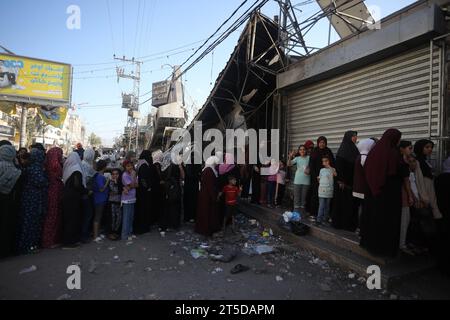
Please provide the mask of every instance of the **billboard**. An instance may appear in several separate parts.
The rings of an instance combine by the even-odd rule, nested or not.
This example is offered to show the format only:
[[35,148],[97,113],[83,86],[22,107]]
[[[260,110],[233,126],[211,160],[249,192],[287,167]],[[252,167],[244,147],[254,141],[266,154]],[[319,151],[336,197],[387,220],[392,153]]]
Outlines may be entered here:
[[68,64],[6,54],[0,54],[0,99],[21,102],[42,104],[43,101],[56,101],[60,103],[68,104],[70,100],[71,82],[71,66]]
[[161,81],[152,84],[152,106],[157,107],[168,103],[169,94],[170,86],[170,81]]

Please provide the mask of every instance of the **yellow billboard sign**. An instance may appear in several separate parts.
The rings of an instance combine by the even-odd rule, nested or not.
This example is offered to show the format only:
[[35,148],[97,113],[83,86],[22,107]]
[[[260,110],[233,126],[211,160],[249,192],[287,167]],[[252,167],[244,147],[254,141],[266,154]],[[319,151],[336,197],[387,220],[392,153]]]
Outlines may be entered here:
[[0,99],[5,100],[11,97],[13,101],[33,102],[34,101],[48,100],[66,102],[70,102],[71,78],[71,66],[66,64],[6,54],[0,54]]

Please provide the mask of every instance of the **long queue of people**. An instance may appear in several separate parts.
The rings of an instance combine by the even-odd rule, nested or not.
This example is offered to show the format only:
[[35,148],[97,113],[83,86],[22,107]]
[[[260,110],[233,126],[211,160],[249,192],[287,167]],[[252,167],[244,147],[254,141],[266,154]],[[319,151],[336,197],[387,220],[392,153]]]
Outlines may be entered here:
[[34,146],[29,153],[25,150],[16,150],[3,141],[0,150],[0,229],[0,256],[34,252],[39,248],[65,247],[74,248],[84,242],[94,241],[101,242],[106,236],[112,240],[129,240],[154,228],[164,235],[167,231],[179,229],[182,221],[193,224],[196,232],[208,238],[218,231],[234,230],[233,219],[239,197],[260,205],[271,207],[282,206],[286,199],[285,193],[290,168],[296,167],[293,177],[293,210],[298,212],[303,219],[310,219],[319,226],[323,225],[359,233],[361,245],[373,254],[394,257],[399,250],[414,255],[428,249],[448,268],[448,255],[445,245],[449,240],[448,219],[450,215],[450,158],[444,161],[442,173],[437,178],[429,161],[434,145],[431,140],[418,140],[413,146],[412,142],[401,140],[401,131],[389,128],[380,139],[373,138],[359,141],[355,131],[347,131],[335,156],[327,146],[327,137],[318,137],[316,147],[310,139],[289,155],[287,161],[280,161],[277,170],[269,175],[260,174],[263,167],[270,167],[272,163],[239,165],[235,163],[233,155],[217,153],[206,160],[204,165],[194,164],[175,164],[163,165],[163,152],[143,151],[137,160],[130,154],[119,168],[109,168],[104,160],[94,161],[96,152],[89,147],[85,150],[78,148],[64,160],[62,149],[55,147],[46,152],[41,145]]

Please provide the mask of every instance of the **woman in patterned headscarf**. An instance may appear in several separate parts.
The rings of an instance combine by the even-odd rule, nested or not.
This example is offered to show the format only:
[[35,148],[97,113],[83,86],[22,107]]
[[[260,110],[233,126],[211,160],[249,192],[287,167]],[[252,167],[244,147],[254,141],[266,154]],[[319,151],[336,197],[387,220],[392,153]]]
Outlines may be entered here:
[[43,224],[42,245],[45,248],[50,248],[55,246],[60,243],[62,216],[62,193],[64,185],[62,181],[63,171],[62,164],[63,158],[62,160],[63,153],[62,149],[58,147],[54,147],[48,151],[46,156],[45,167],[49,179],[48,198],[48,211]]
[[24,170],[24,188],[21,203],[19,222],[18,249],[20,253],[32,253],[37,250],[41,239],[42,223],[47,211],[47,193],[48,179],[44,169],[45,155],[43,151],[37,148],[32,148],[30,155],[30,165]]
[[15,241],[17,216],[19,211],[20,192],[21,180],[21,171],[14,166],[14,161],[16,154],[14,147],[5,143],[0,148],[0,258],[6,257],[14,253],[15,249]]

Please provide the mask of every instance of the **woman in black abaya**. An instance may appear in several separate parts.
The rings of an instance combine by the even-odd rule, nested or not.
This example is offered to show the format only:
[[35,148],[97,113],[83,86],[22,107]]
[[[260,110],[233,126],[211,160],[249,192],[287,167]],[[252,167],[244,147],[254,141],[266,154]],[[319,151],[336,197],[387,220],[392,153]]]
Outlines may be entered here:
[[150,231],[151,217],[151,172],[150,165],[153,165],[153,162],[150,150],[144,150],[141,154],[138,162],[136,168],[137,173],[138,177],[138,186],[136,194],[136,207],[134,221],[134,225],[133,229],[136,234],[141,234],[146,233]]
[[353,232],[355,231],[358,225],[358,203],[357,199],[353,197],[352,193],[355,162],[359,155],[359,151],[355,144],[357,140],[357,131],[347,131],[344,136],[342,143],[336,155],[336,163],[337,179],[338,188],[336,188],[333,201],[332,220],[332,224],[334,228],[347,230]]
[[[197,208],[197,205],[200,179],[202,171],[202,164],[195,164],[195,153],[192,153],[189,163],[185,165],[185,170],[184,191],[183,195],[184,213],[184,222],[194,222]],[[201,155],[199,155],[199,159],[201,159]]]
[[318,191],[318,183],[317,178],[319,175],[321,169],[323,168],[322,163],[322,159],[324,156],[329,158],[331,166],[335,168],[335,159],[331,150],[327,146],[327,137],[322,136],[317,139],[317,147],[315,147],[311,153],[310,158],[309,166],[311,179],[311,186],[310,188],[311,192],[309,201],[310,205],[310,214],[313,216],[317,216],[319,206]]

